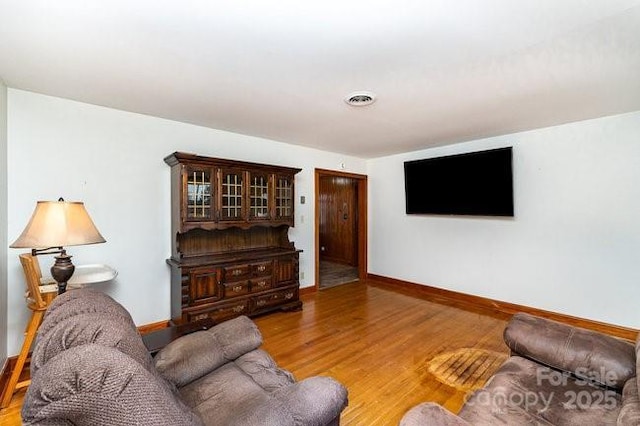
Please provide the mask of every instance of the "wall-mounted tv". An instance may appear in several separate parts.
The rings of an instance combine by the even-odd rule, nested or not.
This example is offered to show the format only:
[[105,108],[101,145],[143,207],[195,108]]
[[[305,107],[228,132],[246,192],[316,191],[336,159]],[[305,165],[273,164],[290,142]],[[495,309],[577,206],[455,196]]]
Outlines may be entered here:
[[512,147],[412,161],[404,162],[406,210],[406,214],[465,215],[490,216],[514,216],[514,208],[512,166]]

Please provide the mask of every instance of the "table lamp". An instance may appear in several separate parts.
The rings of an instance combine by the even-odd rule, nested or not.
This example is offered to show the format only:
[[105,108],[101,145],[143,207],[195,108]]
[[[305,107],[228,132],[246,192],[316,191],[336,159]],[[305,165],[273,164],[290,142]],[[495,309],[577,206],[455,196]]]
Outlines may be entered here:
[[82,202],[67,202],[61,198],[57,201],[38,201],[30,220],[22,233],[14,243],[9,246],[13,248],[31,248],[32,255],[55,254],[55,262],[51,269],[52,276],[58,284],[58,294],[65,293],[68,280],[72,277],[75,267],[71,261],[71,256],[66,253],[65,246],[84,245],[106,242],[95,226]]

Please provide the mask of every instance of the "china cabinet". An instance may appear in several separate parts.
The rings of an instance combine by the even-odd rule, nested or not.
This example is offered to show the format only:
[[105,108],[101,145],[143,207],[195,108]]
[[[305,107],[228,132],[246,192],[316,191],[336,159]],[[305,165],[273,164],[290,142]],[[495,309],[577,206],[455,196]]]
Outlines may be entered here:
[[300,252],[288,238],[288,229],[294,225],[294,177],[301,169],[237,161],[176,152],[164,158],[171,168],[172,256],[167,261],[171,268],[171,309],[173,322],[178,324],[206,319],[221,321],[241,315],[256,315],[278,309],[300,309],[298,267]]

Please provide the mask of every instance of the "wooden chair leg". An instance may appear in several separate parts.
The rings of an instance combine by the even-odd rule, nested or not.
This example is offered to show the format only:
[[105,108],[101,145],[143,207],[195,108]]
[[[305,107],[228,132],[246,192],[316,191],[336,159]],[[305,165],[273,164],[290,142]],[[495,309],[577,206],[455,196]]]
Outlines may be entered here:
[[6,389],[1,401],[0,402],[0,408],[6,408],[10,403],[17,386],[32,344],[35,338],[39,326],[45,312],[44,310],[38,310],[33,312],[27,328],[24,342]]

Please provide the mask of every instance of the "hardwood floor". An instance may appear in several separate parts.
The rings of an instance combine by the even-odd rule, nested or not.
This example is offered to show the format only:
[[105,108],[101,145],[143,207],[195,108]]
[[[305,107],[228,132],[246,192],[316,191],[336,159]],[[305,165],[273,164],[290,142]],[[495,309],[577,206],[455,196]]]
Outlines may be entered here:
[[22,424],[21,420],[20,411],[26,388],[24,388],[18,391],[14,395],[10,404],[7,408],[0,410],[0,426],[14,426]]
[[[303,296],[303,311],[271,314],[254,319],[263,334],[264,342],[263,348],[271,354],[279,365],[291,371],[298,380],[315,375],[328,375],[342,382],[349,390],[349,404],[342,416],[342,425],[397,425],[403,414],[414,405],[424,401],[436,401],[456,413],[461,406],[467,388],[457,385],[461,376],[472,374],[471,367],[458,368],[450,382],[446,377],[437,378],[430,372],[429,361],[437,356],[467,348],[473,348],[481,353],[493,353],[504,357],[509,353],[502,341],[502,333],[507,319],[505,315],[486,311],[472,311],[455,306],[433,303],[414,293],[390,288],[370,280],[367,284],[358,282],[342,285]],[[19,410],[23,400],[23,391],[15,395],[10,407],[0,412],[0,426],[20,424]],[[482,373],[487,374],[497,366],[492,363]]]
[[413,406],[424,401],[436,401],[456,413],[462,405],[465,391],[438,381],[429,371],[429,361],[437,355],[463,348],[476,348],[507,355],[508,351],[502,340],[502,333],[506,323],[506,316],[465,310],[456,307],[433,303],[415,296],[369,283],[355,283],[338,286],[304,297],[304,309],[299,312],[273,314],[255,319],[264,337],[264,347],[282,367],[290,370],[298,380],[315,375],[328,375],[342,382],[349,389],[349,405],[343,414],[342,425],[396,425],[404,413]]

